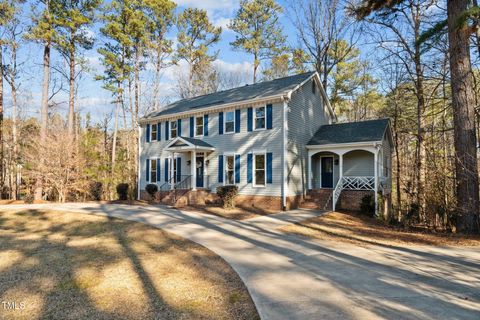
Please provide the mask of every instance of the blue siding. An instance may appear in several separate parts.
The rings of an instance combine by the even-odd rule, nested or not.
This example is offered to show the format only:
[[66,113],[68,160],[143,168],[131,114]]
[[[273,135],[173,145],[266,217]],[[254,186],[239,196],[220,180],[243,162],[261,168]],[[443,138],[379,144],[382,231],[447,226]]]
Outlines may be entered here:
[[222,135],[223,133],[223,123],[224,125],[223,116],[224,116],[223,112],[220,112],[219,115],[219,123],[218,121],[219,127],[219,134]]
[[240,133],[241,123],[241,111],[242,110],[239,109],[235,110],[235,131],[236,133]]
[[253,108],[251,107],[250,106],[247,110],[247,129],[249,132],[253,131]]
[[190,117],[190,137],[194,137],[194,121],[195,121],[194,117]]
[[272,129],[272,105],[270,104],[269,103],[266,107],[266,128],[268,129]]
[[240,183],[240,156],[241,155],[237,154],[235,156],[235,183]]
[[271,184],[273,179],[272,178],[272,160],[273,158],[272,153],[267,153],[266,156],[266,176],[267,183]]
[[208,136],[208,114],[205,114],[204,117],[204,136]]
[[218,160],[218,183],[223,183],[223,155],[219,155]]

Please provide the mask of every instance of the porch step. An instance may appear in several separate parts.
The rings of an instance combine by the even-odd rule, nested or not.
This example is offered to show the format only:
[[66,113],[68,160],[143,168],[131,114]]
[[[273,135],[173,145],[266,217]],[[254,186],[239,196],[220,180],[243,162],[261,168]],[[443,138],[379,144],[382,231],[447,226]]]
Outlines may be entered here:
[[309,209],[330,210],[332,207],[332,197],[333,189],[315,189],[313,190],[309,190],[306,195],[304,200],[299,207]]

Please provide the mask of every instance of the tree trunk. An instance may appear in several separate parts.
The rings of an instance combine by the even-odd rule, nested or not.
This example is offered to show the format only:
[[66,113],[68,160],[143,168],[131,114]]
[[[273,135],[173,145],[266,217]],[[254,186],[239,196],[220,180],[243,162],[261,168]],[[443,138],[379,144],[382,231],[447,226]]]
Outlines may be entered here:
[[3,49],[1,45],[0,48],[0,199],[2,199],[3,195],[3,188],[5,185],[5,181],[4,158],[4,154],[3,131],[3,90],[3,59],[2,55]]
[[69,101],[68,124],[68,133],[70,137],[73,141],[74,133],[74,115],[75,109],[74,110],[75,87],[75,54],[74,43],[71,43],[71,46],[69,54],[69,70],[70,68],[69,75]]
[[459,18],[468,8],[469,0],[448,0],[447,5],[449,46],[453,113],[454,125],[455,164],[456,178],[457,218],[457,227],[459,231],[473,233],[479,231],[479,186],[477,162],[477,144],[475,122],[475,98],[473,90],[474,84],[469,51],[469,40],[470,32],[467,25],[458,25]]
[[135,126],[136,126],[138,122],[139,106],[140,86],[139,82],[140,62],[140,53],[138,49],[137,49],[135,54],[135,58],[134,77],[135,77],[134,82],[134,87],[135,93],[134,91],[135,97],[135,114],[131,116],[133,116],[135,120]]
[[254,57],[254,63],[253,78],[253,82],[255,85],[257,78],[257,70],[259,65],[258,58],[257,54],[255,52]]
[[12,115],[12,132],[13,152],[12,171],[14,174],[12,189],[13,200],[17,200],[18,194],[17,167],[18,148],[17,137],[17,95],[15,79],[15,75],[12,75],[12,78],[10,82],[12,101],[12,108],[13,106]]
[[[45,145],[46,141],[48,122],[48,109],[49,93],[50,71],[50,43],[46,43],[44,48],[43,61],[43,78],[41,108],[40,113],[41,117],[40,138],[40,146]],[[38,177],[35,190],[34,195],[35,200],[39,200],[42,198],[43,188],[43,184],[42,177]],[[45,161],[43,152],[41,148],[39,153],[41,165]]]

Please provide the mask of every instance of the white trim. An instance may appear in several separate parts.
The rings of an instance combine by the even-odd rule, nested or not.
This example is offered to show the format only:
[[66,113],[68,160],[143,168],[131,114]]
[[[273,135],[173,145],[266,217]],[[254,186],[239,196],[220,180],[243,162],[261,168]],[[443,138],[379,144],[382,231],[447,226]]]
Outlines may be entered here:
[[[224,112],[223,123],[223,134],[231,134],[235,133],[236,125],[236,111],[234,110],[229,110],[231,111],[226,111]],[[233,113],[233,131],[229,132],[226,131],[227,113]]]
[[[213,151],[216,149],[213,147],[208,147],[198,146],[191,143],[187,141],[184,137],[178,136],[169,142],[164,148],[164,150],[169,151],[176,151],[180,152],[185,151],[190,151],[194,150],[203,151]],[[187,146],[174,146],[174,144],[178,142],[179,141],[183,142]]]
[[[266,105],[264,106],[259,106],[253,107],[253,131],[262,131],[266,130],[267,124],[266,125],[267,119],[267,109]],[[262,128],[256,128],[256,118],[257,120],[256,113],[256,109],[258,109],[259,108],[264,108],[264,118],[263,116],[264,122],[264,127]]]
[[[236,170],[235,161],[235,157],[237,154],[229,152],[225,152],[227,153],[223,153],[223,186],[226,186],[237,185],[236,181],[235,183]],[[227,184],[227,173],[226,175],[227,169],[227,157],[233,157],[233,184]]]
[[282,155],[282,186],[281,190],[282,198],[282,207],[285,211],[287,207],[288,178],[287,172],[288,168],[287,157],[287,142],[288,138],[287,134],[288,126],[288,102],[289,98],[284,100],[283,107],[283,115],[282,138],[282,142],[283,146]]
[[[257,188],[265,188],[267,184],[267,168],[266,157],[267,159],[266,152],[253,152],[252,175],[253,173],[252,182],[252,187]],[[258,155],[263,155],[264,157],[264,184],[257,184],[256,181],[256,165],[255,157]]]
[[[169,125],[169,140],[175,139],[175,138],[179,137],[178,132],[178,120],[174,120],[172,121],[168,121],[170,122]],[[176,125],[176,136],[174,137],[172,137],[172,132],[173,128],[172,123],[175,123]]]
[[[327,189],[331,189],[335,187],[335,168],[334,170],[335,162],[335,155],[323,155],[319,156],[320,160],[319,171],[319,188],[323,189],[323,188]],[[322,182],[322,158],[332,158],[332,186],[331,188],[325,187],[323,187]]]
[[368,142],[364,142],[344,143],[329,144],[317,145],[307,145],[306,148],[309,149],[321,149],[338,148],[359,147],[365,146],[368,147],[374,147],[379,144],[381,145],[383,143],[380,141],[372,141]]
[[[194,118],[194,126],[193,131],[194,129],[193,135],[195,138],[198,137],[203,137],[205,132],[205,125],[204,120],[204,116],[203,114],[201,115],[192,117]],[[197,135],[197,122],[196,124],[197,118],[201,118],[202,120],[202,133],[201,135]]]

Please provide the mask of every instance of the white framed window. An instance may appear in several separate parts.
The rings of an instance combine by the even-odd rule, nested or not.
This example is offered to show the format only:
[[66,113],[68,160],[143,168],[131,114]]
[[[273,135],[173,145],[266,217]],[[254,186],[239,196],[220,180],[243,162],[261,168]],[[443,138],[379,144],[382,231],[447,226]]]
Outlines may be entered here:
[[232,153],[232,155],[225,155],[224,158],[225,178],[224,176],[225,185],[234,185],[235,183],[235,157]]
[[258,154],[254,154],[253,157],[254,157],[253,162],[253,186],[256,187],[265,187],[266,183],[266,154],[264,153],[260,153]]
[[177,136],[177,121],[171,121],[170,124],[170,139],[176,138]]
[[230,111],[225,113],[225,118],[224,123],[225,133],[234,133],[235,129],[235,113],[234,111]]
[[157,133],[158,127],[157,129],[157,124],[152,124],[151,127],[151,137],[150,135],[151,141],[156,141],[157,139]]
[[259,107],[255,108],[255,130],[262,130],[266,128],[266,121],[265,106],[261,107]]
[[195,136],[203,136],[204,134],[204,117],[202,116],[200,116],[195,118]]
[[156,183],[157,181],[157,159],[151,159],[150,162],[150,182],[152,183]]

